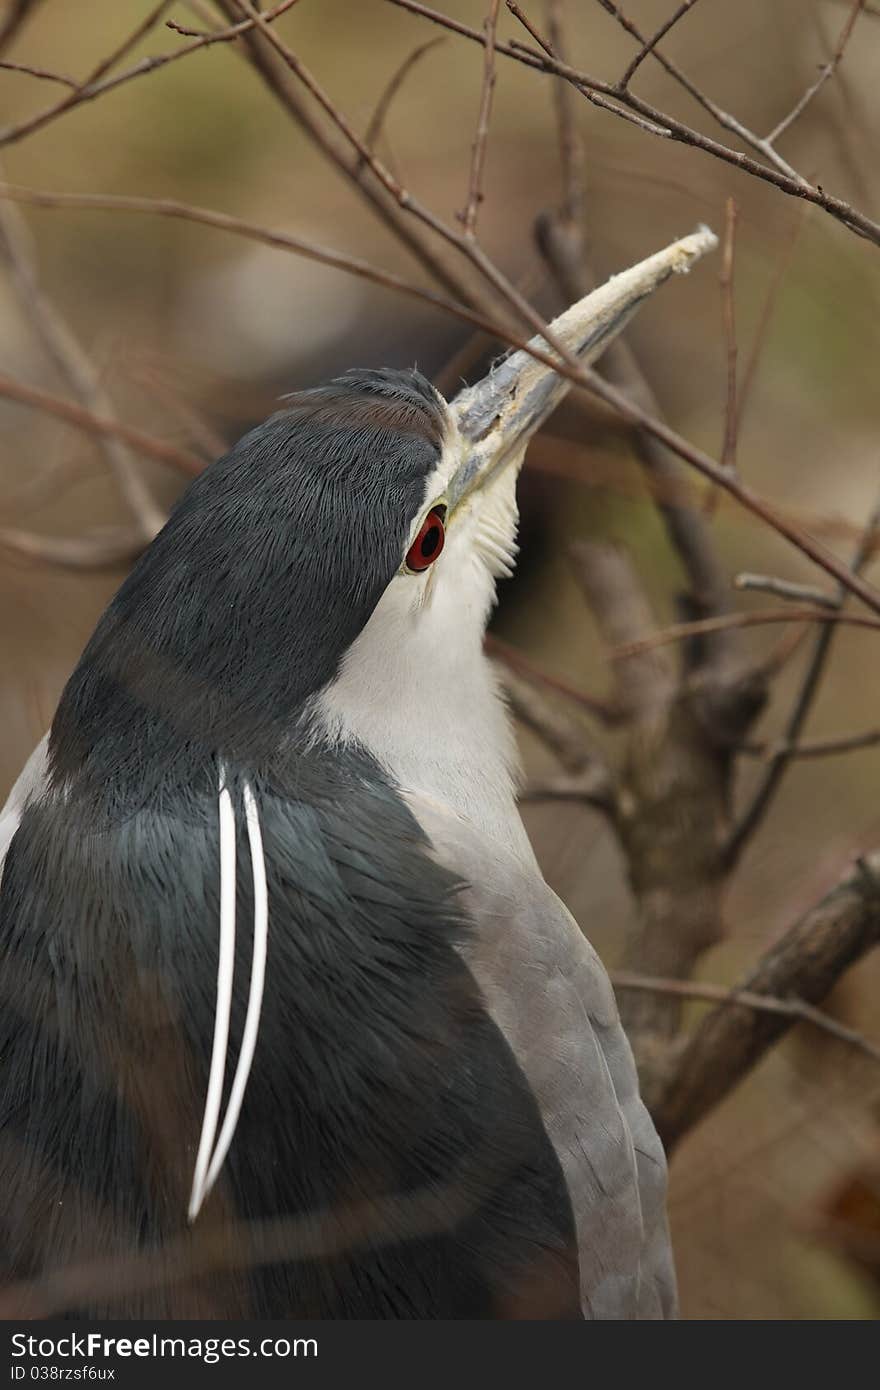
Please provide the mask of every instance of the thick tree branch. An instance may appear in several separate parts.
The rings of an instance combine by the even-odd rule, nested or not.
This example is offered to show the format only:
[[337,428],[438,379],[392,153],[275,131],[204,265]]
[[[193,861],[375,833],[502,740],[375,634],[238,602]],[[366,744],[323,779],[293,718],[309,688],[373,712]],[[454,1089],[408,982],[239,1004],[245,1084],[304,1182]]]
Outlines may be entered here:
[[[858,863],[828,895],[787,931],[735,988],[750,994],[814,1005],[822,1002],[845,971],[880,942],[880,853]],[[722,1004],[699,1023],[687,1040],[677,1060],[654,1093],[652,1112],[668,1151],[734,1088],[800,1016],[758,1011],[747,1005],[732,1002]]]

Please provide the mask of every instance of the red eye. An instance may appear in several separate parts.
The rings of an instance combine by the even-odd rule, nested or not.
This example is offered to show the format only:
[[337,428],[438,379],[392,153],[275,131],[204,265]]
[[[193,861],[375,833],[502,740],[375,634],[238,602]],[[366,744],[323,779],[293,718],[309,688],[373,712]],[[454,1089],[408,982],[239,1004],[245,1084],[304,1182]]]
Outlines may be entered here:
[[406,556],[405,563],[407,569],[416,572],[424,571],[434,562],[443,549],[445,538],[444,517],[445,509],[435,508],[427,514]]

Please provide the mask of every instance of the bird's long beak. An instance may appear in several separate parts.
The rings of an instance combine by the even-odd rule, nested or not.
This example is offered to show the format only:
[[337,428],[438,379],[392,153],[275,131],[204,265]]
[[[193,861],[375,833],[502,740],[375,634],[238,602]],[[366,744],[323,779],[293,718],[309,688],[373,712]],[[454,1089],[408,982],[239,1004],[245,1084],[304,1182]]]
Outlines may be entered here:
[[[451,404],[463,443],[463,460],[447,488],[449,511],[507,467],[521,464],[528,442],[569,389],[571,382],[521,349],[509,355],[476,385],[464,389]],[[595,361],[629,321],[641,303],[672,274],[688,272],[692,264],[717,245],[717,237],[705,226],[638,264],[618,274],[565,311],[551,325],[553,334],[587,365]],[[546,352],[551,351],[543,337],[535,337],[530,344]]]

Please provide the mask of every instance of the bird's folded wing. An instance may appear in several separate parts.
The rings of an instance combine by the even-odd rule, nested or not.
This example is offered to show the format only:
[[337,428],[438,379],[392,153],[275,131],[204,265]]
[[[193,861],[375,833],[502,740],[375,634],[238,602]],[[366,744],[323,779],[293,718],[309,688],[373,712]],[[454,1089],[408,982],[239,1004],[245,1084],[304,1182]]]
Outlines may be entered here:
[[406,798],[430,839],[437,857],[465,881],[463,903],[477,930],[465,953],[493,1018],[505,1036],[534,1093],[566,1177],[578,1230],[582,1301],[585,1315],[597,1318],[674,1317],[677,1297],[666,1218],[666,1162],[654,1125],[641,1100],[632,1053],[620,1023],[613,990],[603,965],[569,913],[538,873],[440,803],[418,794]]

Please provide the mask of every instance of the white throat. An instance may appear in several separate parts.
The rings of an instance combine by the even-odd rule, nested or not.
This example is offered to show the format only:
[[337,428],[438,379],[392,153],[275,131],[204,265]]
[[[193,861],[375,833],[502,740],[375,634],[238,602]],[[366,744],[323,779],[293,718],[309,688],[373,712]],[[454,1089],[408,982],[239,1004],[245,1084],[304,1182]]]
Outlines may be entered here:
[[356,741],[368,749],[402,791],[426,794],[443,803],[530,864],[535,860],[516,805],[518,759],[508,713],[489,662],[478,645],[466,651],[437,648],[426,623],[415,625],[411,641],[394,647],[381,641],[383,615],[380,608],[350,652],[339,676],[318,698],[315,710],[328,736],[341,742]]

